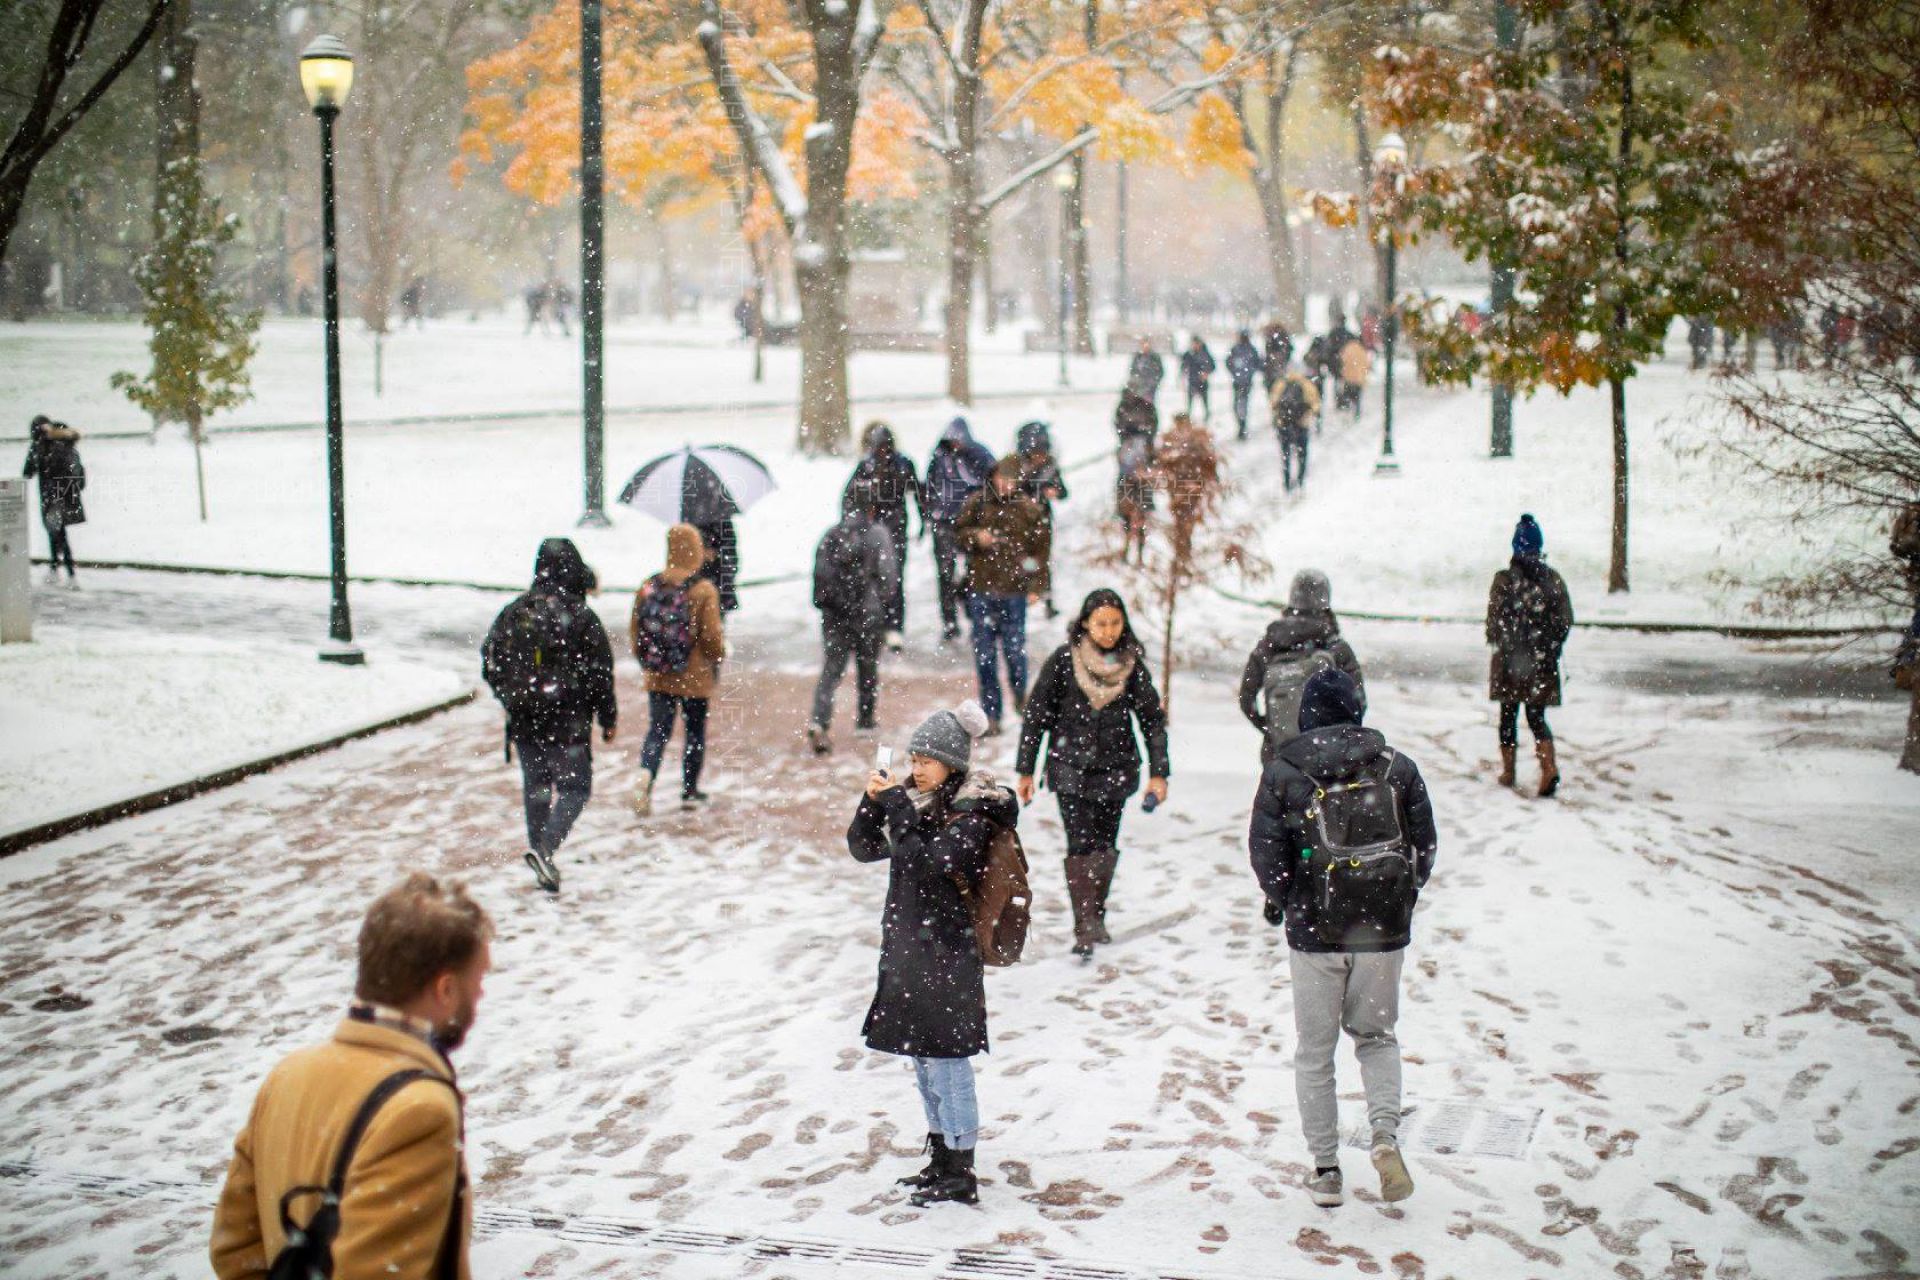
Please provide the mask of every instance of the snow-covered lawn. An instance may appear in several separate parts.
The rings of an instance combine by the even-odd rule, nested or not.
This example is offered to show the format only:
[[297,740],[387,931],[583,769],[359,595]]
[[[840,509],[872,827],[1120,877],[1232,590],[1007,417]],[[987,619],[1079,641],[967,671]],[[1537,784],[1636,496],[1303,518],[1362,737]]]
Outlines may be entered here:
[[0,645],[0,832],[13,831],[88,811],[374,724],[453,697],[468,683],[454,672],[415,662],[380,660],[357,672],[318,661],[310,646],[41,626],[33,643]]

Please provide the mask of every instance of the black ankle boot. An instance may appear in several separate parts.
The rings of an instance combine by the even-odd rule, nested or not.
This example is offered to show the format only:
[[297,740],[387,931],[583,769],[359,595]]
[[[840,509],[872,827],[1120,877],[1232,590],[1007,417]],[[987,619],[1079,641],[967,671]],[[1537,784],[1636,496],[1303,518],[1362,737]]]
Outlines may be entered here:
[[912,1193],[910,1200],[911,1205],[922,1207],[937,1203],[952,1202],[972,1205],[978,1202],[977,1181],[974,1171],[974,1149],[948,1150],[946,1164],[940,1176]]
[[923,1149],[930,1157],[929,1163],[920,1172],[898,1179],[896,1185],[920,1188],[931,1186],[944,1175],[951,1153],[945,1143],[943,1133],[931,1132]]

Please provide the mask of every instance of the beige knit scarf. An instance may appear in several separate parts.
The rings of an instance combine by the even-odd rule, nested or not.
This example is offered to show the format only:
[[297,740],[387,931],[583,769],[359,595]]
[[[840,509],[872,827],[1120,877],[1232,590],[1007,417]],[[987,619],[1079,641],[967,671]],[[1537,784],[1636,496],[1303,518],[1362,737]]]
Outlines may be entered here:
[[1072,667],[1075,681],[1096,711],[1102,710],[1124,693],[1137,660],[1134,652],[1121,650],[1103,651],[1084,635],[1071,649]]

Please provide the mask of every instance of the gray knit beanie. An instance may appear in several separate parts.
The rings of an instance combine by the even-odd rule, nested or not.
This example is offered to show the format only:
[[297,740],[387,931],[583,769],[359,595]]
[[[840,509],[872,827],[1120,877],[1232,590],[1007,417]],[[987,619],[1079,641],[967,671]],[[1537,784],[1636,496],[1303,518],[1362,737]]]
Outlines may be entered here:
[[1323,613],[1331,610],[1331,582],[1325,573],[1314,569],[1305,569],[1296,574],[1291,584],[1289,603],[1289,610],[1299,613]]
[[970,767],[972,740],[985,732],[987,722],[984,712],[974,700],[968,700],[952,710],[944,710],[934,713],[912,735],[909,746],[909,754],[924,756],[938,761],[957,771],[967,771]]

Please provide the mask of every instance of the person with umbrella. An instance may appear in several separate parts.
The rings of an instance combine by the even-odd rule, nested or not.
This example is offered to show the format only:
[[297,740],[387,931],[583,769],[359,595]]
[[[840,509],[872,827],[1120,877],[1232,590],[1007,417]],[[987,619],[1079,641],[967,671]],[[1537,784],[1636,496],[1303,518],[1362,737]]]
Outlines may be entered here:
[[751,454],[732,445],[718,444],[687,448],[656,458],[642,466],[623,489],[618,501],[642,511],[670,526],[681,523],[693,526],[708,551],[699,576],[715,585],[722,613],[737,609],[738,543],[732,519],[777,487],[766,467]]

